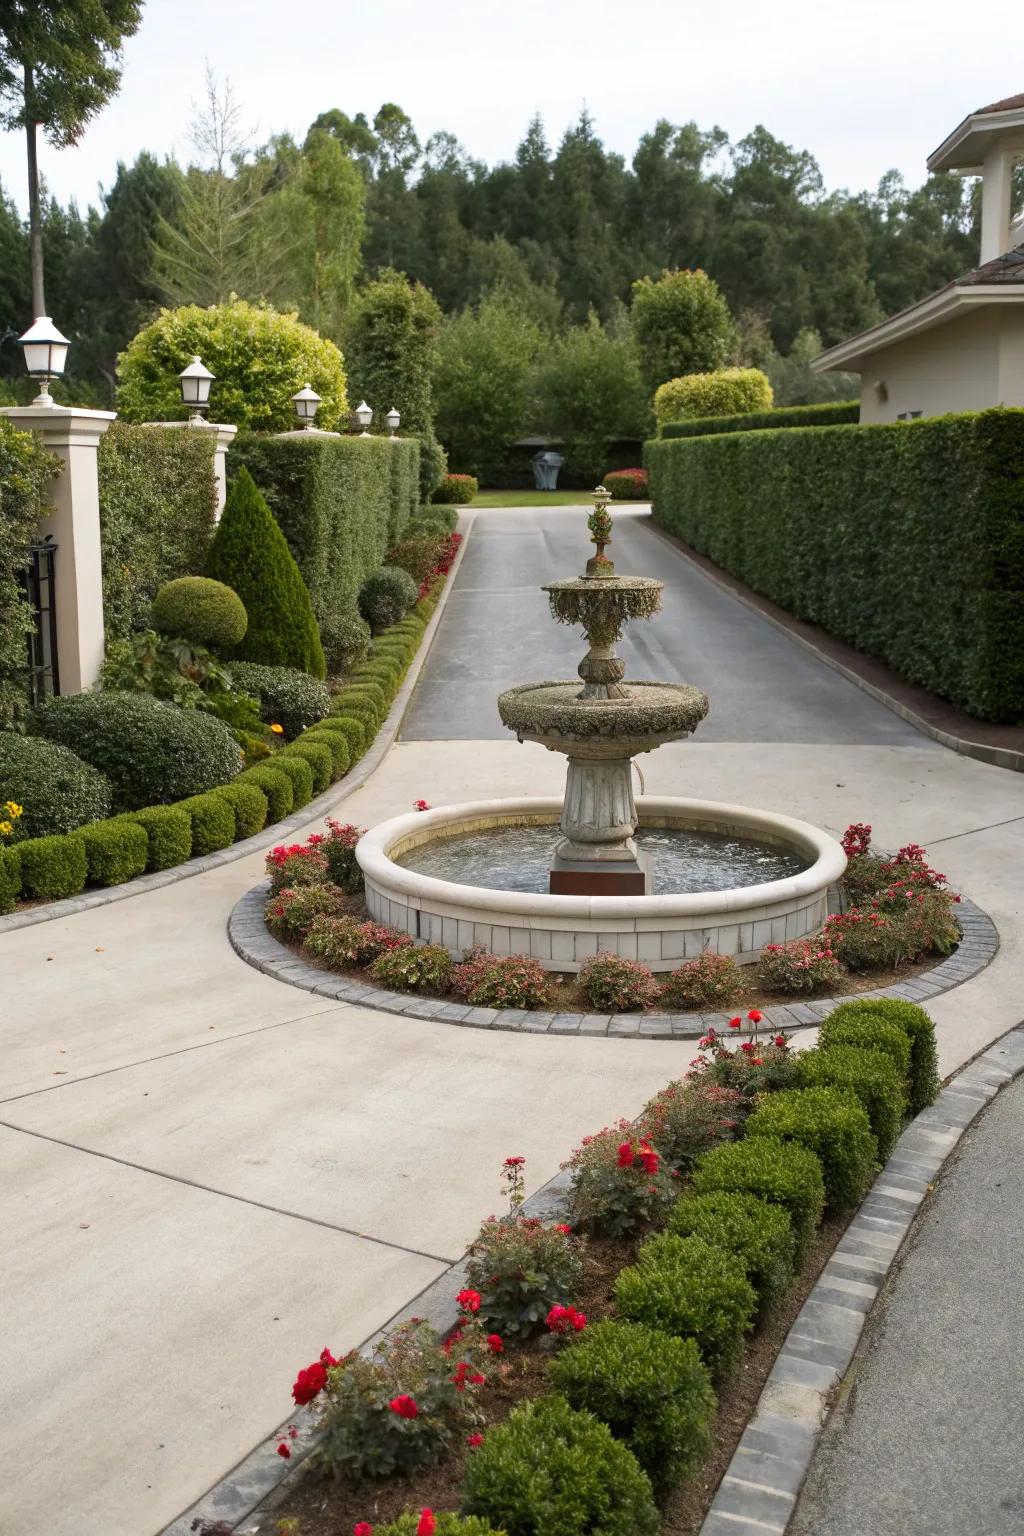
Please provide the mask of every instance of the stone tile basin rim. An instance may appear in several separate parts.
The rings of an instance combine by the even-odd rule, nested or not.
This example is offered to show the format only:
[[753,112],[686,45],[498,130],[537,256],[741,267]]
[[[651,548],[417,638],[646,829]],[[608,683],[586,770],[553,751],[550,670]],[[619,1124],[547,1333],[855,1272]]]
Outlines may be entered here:
[[356,846],[356,858],[368,882],[402,897],[410,907],[447,905],[528,918],[624,920],[649,919],[699,919],[814,896],[838,880],[846,869],[846,856],[837,840],[807,822],[777,813],[729,803],[677,797],[643,796],[636,801],[640,825],[657,826],[674,821],[688,827],[756,837],[795,847],[812,860],[807,869],[781,880],[714,891],[627,897],[567,896],[497,890],[451,882],[410,870],[394,862],[390,855],[432,839],[428,834],[453,835],[501,825],[558,823],[562,812],[562,799],[554,797],[522,797],[473,801],[402,814],[367,830]]

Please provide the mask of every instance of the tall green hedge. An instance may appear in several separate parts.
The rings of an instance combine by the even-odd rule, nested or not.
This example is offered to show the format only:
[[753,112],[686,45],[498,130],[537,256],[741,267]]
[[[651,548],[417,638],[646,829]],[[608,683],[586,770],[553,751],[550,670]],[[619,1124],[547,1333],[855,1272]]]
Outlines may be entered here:
[[656,522],[800,619],[808,620],[980,718],[1015,723],[1024,720],[1024,410],[999,409],[901,423],[733,433],[689,441],[658,439],[645,445]]
[[773,410],[702,418],[664,423],[659,434],[664,438],[701,436],[733,432],[780,428],[855,424],[859,422],[859,400],[777,408]]
[[355,617],[357,593],[365,577],[382,565],[387,551],[417,509],[419,495],[419,443],[406,438],[301,436],[274,438],[240,434],[229,454],[229,474],[247,467],[281,528],[307,585],[320,627],[333,629],[340,622]]
[[0,416],[0,727],[7,725],[27,705],[27,637],[33,625],[32,612],[24,598],[19,578],[27,562],[27,546],[37,535],[40,519],[45,511],[48,484],[60,467],[60,461],[43,450],[40,438],[30,432],[18,431]]
[[216,502],[214,459],[215,433],[187,429],[132,425],[115,421],[100,440],[98,459],[105,629],[109,638],[125,638],[133,629],[148,626],[150,604],[158,588],[167,581],[202,570],[213,527]]

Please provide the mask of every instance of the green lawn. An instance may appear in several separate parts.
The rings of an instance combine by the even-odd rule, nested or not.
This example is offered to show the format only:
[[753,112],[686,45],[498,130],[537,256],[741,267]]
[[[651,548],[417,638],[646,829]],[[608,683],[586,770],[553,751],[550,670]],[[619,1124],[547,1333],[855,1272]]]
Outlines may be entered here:
[[523,490],[501,490],[487,489],[479,492],[470,504],[474,507],[520,507],[584,505],[593,506],[592,494],[582,491],[559,490],[553,491]]

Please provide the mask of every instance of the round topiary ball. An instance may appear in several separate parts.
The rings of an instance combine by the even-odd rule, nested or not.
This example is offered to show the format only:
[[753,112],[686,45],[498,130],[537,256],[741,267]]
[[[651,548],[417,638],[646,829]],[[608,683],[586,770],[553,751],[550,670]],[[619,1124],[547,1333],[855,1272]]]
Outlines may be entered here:
[[185,638],[196,644],[220,649],[235,646],[244,638],[248,625],[248,616],[242,600],[230,587],[221,582],[202,576],[187,576],[167,582],[158,591],[152,604],[152,620],[155,628],[166,635]]
[[359,591],[358,600],[359,611],[374,633],[378,633],[401,619],[417,600],[417,584],[407,571],[397,567],[385,566],[366,578]]
[[103,773],[92,767],[66,745],[2,730],[0,734],[0,806],[11,800],[22,807],[22,815],[14,821],[12,841],[68,833],[85,824],[109,816],[112,802],[111,784]]

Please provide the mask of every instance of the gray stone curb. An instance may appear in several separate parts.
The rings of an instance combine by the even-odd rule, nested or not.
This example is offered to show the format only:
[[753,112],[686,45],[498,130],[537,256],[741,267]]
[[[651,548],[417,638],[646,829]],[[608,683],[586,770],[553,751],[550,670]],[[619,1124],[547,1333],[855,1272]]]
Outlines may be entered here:
[[[479,1008],[379,989],[308,965],[270,933],[262,917],[270,882],[264,881],[243,896],[233,909],[228,922],[228,936],[233,949],[247,963],[277,979],[320,996],[429,1021],[516,1032],[595,1035],[639,1039],[697,1039],[712,1028],[727,1034],[729,1014],[640,1015],[627,1013],[607,1015]],[[910,981],[853,995],[870,998],[894,997],[922,1003],[973,978],[991,962],[999,946],[998,932],[986,913],[963,897],[956,912],[964,935],[954,954]],[[764,1009],[764,1019],[770,1030],[816,1027],[827,1013],[851,997],[834,997]]]
[[329,814],[366,783],[393,745],[410,699],[428,655],[465,551],[473,520],[457,530],[463,533],[463,541],[402,685],[371,746],[354,770],[299,810],[255,834],[213,854],[190,860],[169,870],[143,875],[117,886],[86,892],[74,897],[0,917],[0,934],[69,916],[85,910],[109,905],[207,872],[276,844],[284,837]]
[[1002,1088],[1024,1070],[1024,1024],[1020,1024],[969,1063],[907,1127],[793,1323],[703,1523],[699,1536],[781,1536],[787,1529],[829,1413],[834,1394],[852,1360],[871,1309],[934,1182],[965,1131]]

